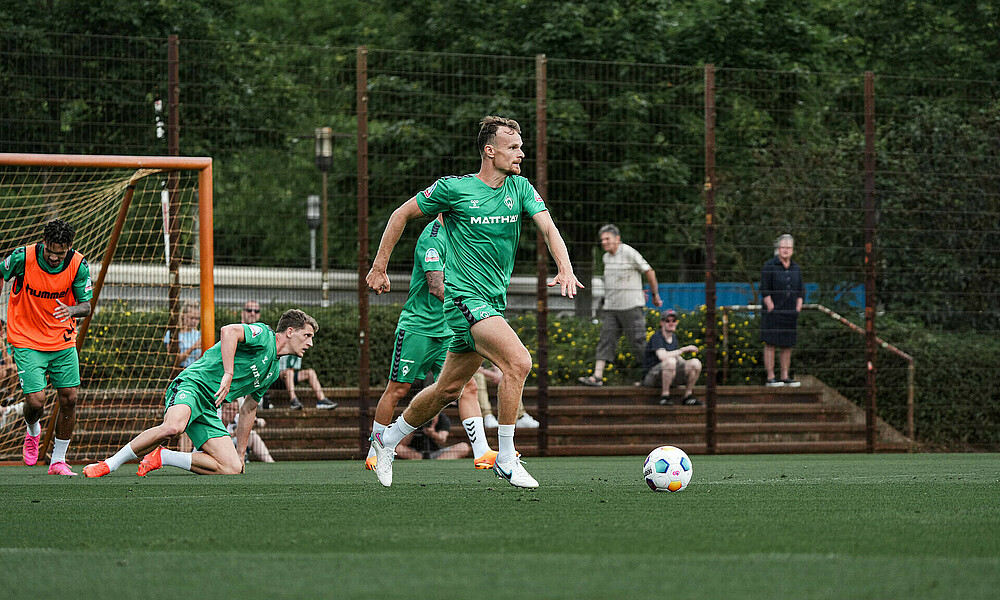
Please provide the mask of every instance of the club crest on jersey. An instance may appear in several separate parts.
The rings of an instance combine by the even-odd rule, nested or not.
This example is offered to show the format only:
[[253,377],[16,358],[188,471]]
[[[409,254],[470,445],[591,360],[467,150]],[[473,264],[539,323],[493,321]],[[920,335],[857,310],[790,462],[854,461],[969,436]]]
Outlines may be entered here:
[[507,196],[504,202],[508,209],[512,209],[513,203],[513,202],[510,196]]
[[440,257],[438,251],[434,248],[429,248],[425,254],[425,262],[429,263],[436,262],[440,262]]
[[433,184],[422,192],[425,197],[428,198],[432,195],[435,188],[436,188],[437,182],[436,180]]
[[251,337],[256,337],[261,334],[263,330],[261,326],[252,324],[248,325],[251,332]]
[[405,365],[401,368],[401,374],[405,376],[408,372],[409,371],[409,367]]

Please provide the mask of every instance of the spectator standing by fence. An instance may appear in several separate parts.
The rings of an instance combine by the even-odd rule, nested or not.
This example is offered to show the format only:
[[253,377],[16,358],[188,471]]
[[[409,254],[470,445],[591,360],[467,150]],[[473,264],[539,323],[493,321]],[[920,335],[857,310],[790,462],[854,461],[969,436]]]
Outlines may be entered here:
[[[764,344],[764,362],[766,374],[766,385],[770,387],[797,387],[801,384],[789,376],[791,352],[797,341],[797,320],[804,302],[805,292],[801,267],[791,259],[794,249],[794,238],[788,234],[782,234],[775,242],[774,257],[765,263],[761,272],[760,291],[764,310],[761,321],[761,338]],[[775,348],[779,348],[780,378],[775,377]]]
[[604,253],[602,258],[604,265],[604,296],[601,314],[602,322],[593,374],[577,378],[581,384],[589,386],[602,386],[605,366],[616,358],[618,342],[623,332],[631,346],[633,354],[640,360],[645,347],[646,337],[646,326],[643,308],[646,303],[642,288],[641,276],[645,275],[650,286],[652,304],[657,307],[662,306],[655,272],[637,250],[621,242],[620,230],[614,224],[606,224],[599,229],[600,242]]

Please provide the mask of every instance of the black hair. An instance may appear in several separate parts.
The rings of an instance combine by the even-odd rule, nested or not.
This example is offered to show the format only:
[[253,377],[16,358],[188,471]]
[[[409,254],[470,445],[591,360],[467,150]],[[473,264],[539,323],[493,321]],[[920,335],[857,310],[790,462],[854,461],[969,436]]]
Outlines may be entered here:
[[75,229],[68,223],[59,219],[52,219],[45,224],[43,235],[43,240],[50,243],[72,245],[75,234]]

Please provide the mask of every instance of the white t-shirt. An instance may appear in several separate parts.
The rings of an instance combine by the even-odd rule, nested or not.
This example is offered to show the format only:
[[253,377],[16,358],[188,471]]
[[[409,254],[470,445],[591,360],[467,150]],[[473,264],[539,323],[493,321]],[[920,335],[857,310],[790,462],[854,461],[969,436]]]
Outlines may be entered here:
[[627,244],[621,243],[615,255],[608,252],[603,253],[604,273],[604,308],[608,310],[626,310],[645,305],[642,280],[643,274],[651,268],[639,252]]

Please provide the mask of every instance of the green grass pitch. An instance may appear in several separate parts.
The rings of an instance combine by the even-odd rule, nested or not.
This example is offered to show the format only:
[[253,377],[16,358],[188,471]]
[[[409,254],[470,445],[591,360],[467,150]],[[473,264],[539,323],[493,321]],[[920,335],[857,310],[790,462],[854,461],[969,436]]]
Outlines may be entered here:
[[694,478],[687,490],[675,494],[650,492],[641,479],[642,457],[529,459],[526,466],[542,485],[536,492],[514,489],[487,471],[472,470],[471,461],[396,461],[394,487],[384,490],[359,461],[251,464],[245,476],[199,477],[170,467],[139,479],[132,464],[101,480],[47,476],[43,467],[0,467],[0,590],[33,598],[432,598],[436,599],[783,598],[996,598],[1000,587],[1000,456],[994,454],[920,455],[693,456]]

